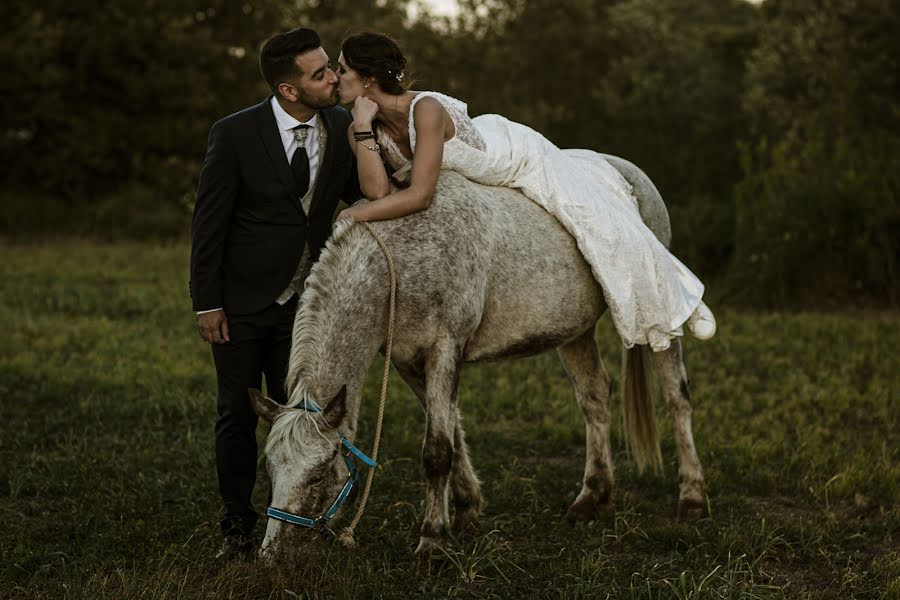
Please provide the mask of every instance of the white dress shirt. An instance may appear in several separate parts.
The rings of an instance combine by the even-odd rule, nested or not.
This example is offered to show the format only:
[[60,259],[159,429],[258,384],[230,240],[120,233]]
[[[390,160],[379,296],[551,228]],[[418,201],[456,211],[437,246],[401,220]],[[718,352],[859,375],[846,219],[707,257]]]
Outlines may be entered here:
[[273,95],[271,102],[274,114],[289,165],[298,146],[292,129],[301,124],[310,126],[305,145],[309,161],[309,181],[314,183],[319,163],[319,148],[318,139],[319,135],[318,124],[318,113],[314,114],[312,118],[305,122],[299,121],[285,111]]

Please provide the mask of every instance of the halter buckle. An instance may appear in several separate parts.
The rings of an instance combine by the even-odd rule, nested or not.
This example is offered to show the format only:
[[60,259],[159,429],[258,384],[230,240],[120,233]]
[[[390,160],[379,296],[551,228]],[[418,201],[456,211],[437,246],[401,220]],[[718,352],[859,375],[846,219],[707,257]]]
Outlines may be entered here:
[[328,521],[322,517],[318,517],[315,521],[313,528],[325,542],[333,542],[336,536],[334,532],[327,525]]

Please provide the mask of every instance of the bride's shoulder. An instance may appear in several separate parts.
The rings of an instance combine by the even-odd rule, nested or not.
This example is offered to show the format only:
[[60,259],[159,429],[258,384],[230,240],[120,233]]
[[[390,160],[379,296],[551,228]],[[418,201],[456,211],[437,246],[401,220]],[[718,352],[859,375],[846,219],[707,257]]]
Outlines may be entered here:
[[444,111],[444,103],[430,92],[418,92],[412,101],[410,110],[411,114],[422,114]]
[[460,111],[467,113],[467,104],[461,100],[443,93],[435,91],[417,91],[413,101],[414,105],[429,99],[438,103],[446,109]]
[[447,123],[452,121],[449,111],[439,99],[431,96],[424,96],[420,95],[415,98],[409,114],[410,126],[413,131],[423,129],[440,129],[445,128]]

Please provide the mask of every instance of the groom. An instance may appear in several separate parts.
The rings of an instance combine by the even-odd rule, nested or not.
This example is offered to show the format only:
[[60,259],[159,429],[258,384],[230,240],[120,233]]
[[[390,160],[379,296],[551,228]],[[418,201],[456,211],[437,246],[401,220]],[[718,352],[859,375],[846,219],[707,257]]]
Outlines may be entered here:
[[256,417],[248,400],[247,388],[259,388],[264,375],[269,395],[284,404],[286,375],[293,319],[304,280],[330,234],[333,216],[340,198],[351,204],[360,197],[354,158],[346,136],[351,117],[338,103],[338,77],[331,68],[316,31],[301,28],[274,36],[262,46],[259,68],[273,95],[262,102],[218,121],[211,127],[193,215],[190,272],[190,288],[200,336],[211,344],[218,384],[215,448],[219,488],[225,506],[221,526],[225,541],[219,556],[231,560],[252,555],[251,532],[258,518],[250,502],[257,466]]

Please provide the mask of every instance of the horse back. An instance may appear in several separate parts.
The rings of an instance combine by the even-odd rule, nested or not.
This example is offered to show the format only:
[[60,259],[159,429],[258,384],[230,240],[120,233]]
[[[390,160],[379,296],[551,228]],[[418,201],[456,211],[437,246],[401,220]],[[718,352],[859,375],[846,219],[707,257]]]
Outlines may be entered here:
[[[442,170],[430,209],[401,219],[377,224],[390,239],[388,243],[397,261],[399,303],[396,354],[399,360],[420,360],[436,340],[449,337],[459,345],[464,361],[478,361],[534,354],[563,345],[593,327],[606,308],[601,289],[572,237],[553,216],[518,190],[480,185],[455,172]],[[630,162],[611,156],[607,158],[633,186],[643,220],[666,246],[672,234],[665,205],[649,178]]]
[[442,188],[435,197],[444,210],[459,202],[470,215],[464,241],[471,260],[466,266],[466,281],[477,281],[478,295],[468,299],[474,303],[472,314],[478,313],[477,325],[467,334],[463,359],[467,361],[487,360],[534,354],[556,347],[578,336],[593,326],[605,308],[601,290],[572,238],[552,215],[517,190],[479,185],[453,173],[441,173]]

